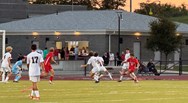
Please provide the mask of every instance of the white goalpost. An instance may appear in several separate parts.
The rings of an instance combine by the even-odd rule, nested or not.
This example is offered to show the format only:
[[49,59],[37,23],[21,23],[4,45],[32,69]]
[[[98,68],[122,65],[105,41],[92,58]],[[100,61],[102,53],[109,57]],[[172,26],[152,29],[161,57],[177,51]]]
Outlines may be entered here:
[[0,34],[2,35],[2,58],[5,53],[5,42],[6,34],[5,30],[0,30]]

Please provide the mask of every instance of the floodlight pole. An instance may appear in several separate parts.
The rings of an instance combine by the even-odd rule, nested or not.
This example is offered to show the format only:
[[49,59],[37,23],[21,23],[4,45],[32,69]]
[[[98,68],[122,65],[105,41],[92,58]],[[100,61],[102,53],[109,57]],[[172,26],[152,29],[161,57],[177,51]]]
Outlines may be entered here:
[[1,30],[2,33],[3,31],[2,40],[2,58],[4,56],[5,52],[5,39],[6,37],[5,30]]
[[120,25],[121,27],[121,22],[120,21],[122,18],[122,12],[117,12],[118,20],[118,53],[120,53],[120,27],[121,29]]

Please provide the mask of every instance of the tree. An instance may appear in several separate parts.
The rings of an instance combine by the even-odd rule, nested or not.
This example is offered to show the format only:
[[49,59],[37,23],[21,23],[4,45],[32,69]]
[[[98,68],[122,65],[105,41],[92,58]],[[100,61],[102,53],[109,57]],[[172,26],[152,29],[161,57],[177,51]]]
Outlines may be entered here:
[[135,10],[136,13],[138,13],[146,15],[150,15],[150,12],[152,12],[152,16],[163,17],[174,17],[183,16],[188,14],[188,10],[186,8],[185,4],[182,4],[182,5],[178,7],[168,4],[163,4],[151,3],[147,4],[149,3],[140,3],[140,9]]
[[119,9],[120,6],[124,7],[126,2],[126,0],[104,0],[102,1],[102,5],[101,9],[117,9],[115,10]]
[[167,64],[167,58],[169,54],[175,51],[180,48],[182,37],[181,35],[177,36],[176,33],[177,25],[171,21],[170,21],[166,19],[158,19],[156,20],[155,20],[151,22],[150,23],[150,35],[148,39],[147,44],[146,43],[147,48],[153,51],[160,51],[160,52],[165,54],[165,59],[166,63],[165,68]]

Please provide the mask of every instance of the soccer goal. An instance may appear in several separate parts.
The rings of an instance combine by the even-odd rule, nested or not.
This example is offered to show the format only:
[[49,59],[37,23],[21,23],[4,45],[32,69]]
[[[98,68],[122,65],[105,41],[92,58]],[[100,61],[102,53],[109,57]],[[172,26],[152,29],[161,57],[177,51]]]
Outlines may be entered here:
[[0,35],[1,35],[0,39],[1,43],[0,41],[0,47],[2,48],[0,48],[2,52],[1,56],[0,54],[1,59],[5,52],[5,42],[6,34],[5,30],[0,30]]

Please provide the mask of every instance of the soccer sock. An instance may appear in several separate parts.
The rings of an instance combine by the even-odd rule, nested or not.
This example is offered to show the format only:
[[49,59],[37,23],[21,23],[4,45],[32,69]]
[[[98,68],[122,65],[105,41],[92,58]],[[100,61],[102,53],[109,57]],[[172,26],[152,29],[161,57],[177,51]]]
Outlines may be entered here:
[[5,80],[5,72],[3,72],[2,75],[2,82],[6,81]]
[[110,73],[108,73],[108,77],[109,76],[111,80],[113,79]]
[[54,76],[50,76],[50,79],[48,80],[52,81]]
[[94,76],[94,80],[97,81],[98,81],[99,78],[98,75],[95,74]]
[[120,77],[120,80],[124,79],[123,78],[122,74]]
[[5,80],[6,83],[9,79],[8,75]]
[[35,95],[35,91],[33,89],[31,92],[31,96],[34,96]]
[[15,81],[20,81],[18,80],[22,77],[17,75],[15,78]]
[[40,97],[39,92],[38,90],[35,91],[36,97]]

